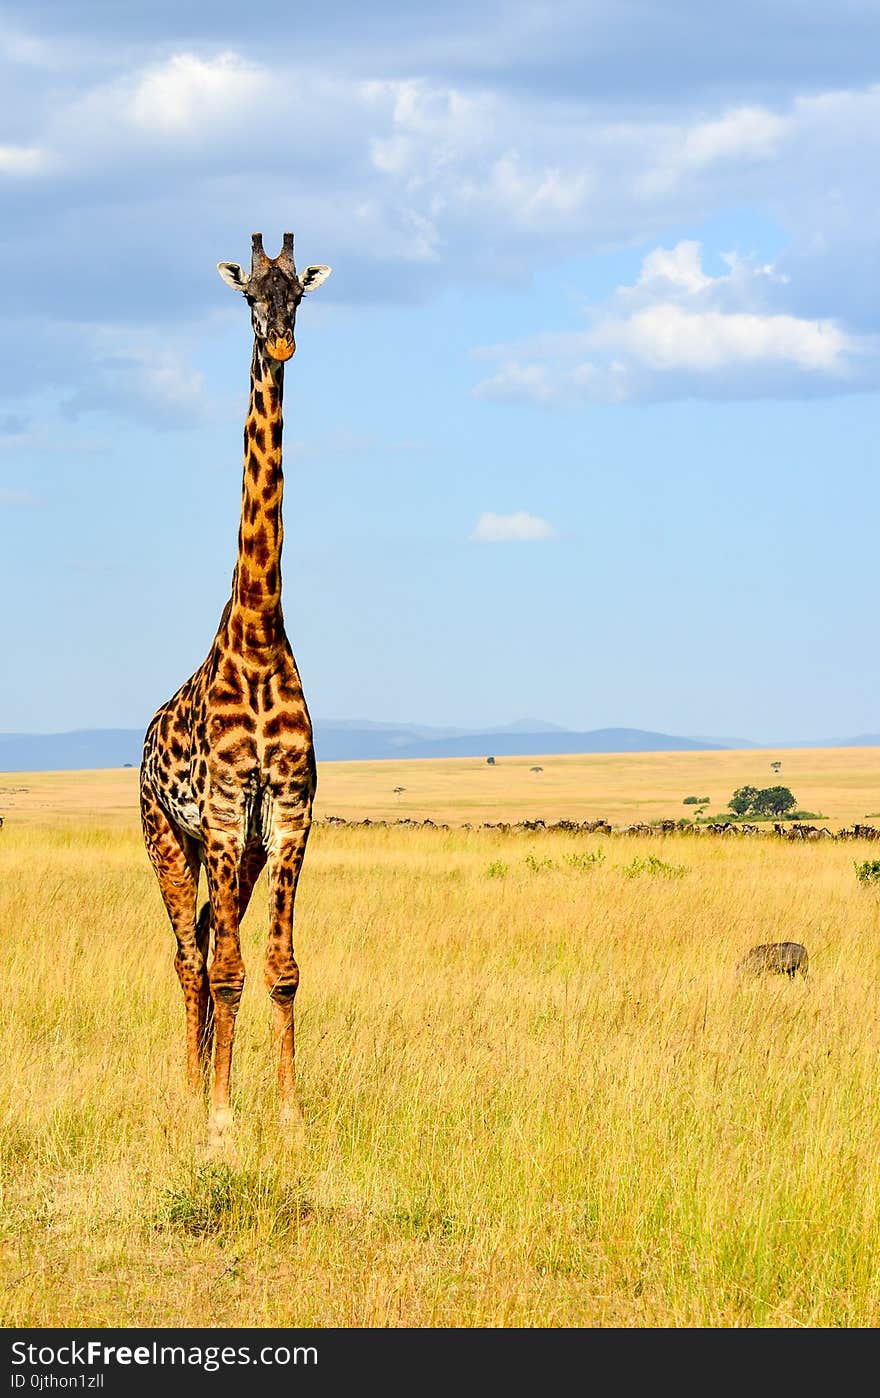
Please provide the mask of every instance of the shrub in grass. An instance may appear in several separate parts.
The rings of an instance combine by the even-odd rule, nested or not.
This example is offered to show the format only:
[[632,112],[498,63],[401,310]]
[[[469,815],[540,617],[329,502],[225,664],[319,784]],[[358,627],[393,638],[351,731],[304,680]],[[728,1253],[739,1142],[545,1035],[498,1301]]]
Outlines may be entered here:
[[395,1232],[412,1239],[432,1236],[447,1239],[453,1238],[460,1230],[457,1220],[454,1216],[435,1206],[428,1199],[419,1197],[415,1199],[409,1204],[391,1210],[385,1216],[385,1222]]
[[605,861],[604,850],[600,847],[593,851],[565,854],[562,861],[570,867],[583,871],[591,871],[598,867]]
[[201,1165],[187,1173],[165,1191],[157,1219],[157,1224],[194,1236],[216,1235],[255,1229],[277,1236],[295,1230],[302,1218],[311,1212],[311,1207],[281,1176],[271,1172],[235,1170],[226,1164]]
[[854,862],[856,877],[863,886],[880,886],[880,859],[876,858],[863,861],[862,863]]
[[686,866],[670,864],[654,855],[634,858],[629,865],[618,866],[626,877],[633,878],[645,874],[655,877],[661,877],[670,879],[683,877],[687,870]]

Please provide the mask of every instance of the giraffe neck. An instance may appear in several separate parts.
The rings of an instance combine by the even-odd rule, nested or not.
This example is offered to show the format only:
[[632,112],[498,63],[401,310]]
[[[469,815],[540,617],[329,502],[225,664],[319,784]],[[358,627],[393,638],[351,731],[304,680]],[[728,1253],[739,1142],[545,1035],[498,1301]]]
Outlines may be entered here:
[[273,647],[283,636],[280,563],[283,538],[282,511],[283,482],[282,465],[282,405],[284,365],[270,358],[255,340],[251,369],[250,399],[244,434],[244,466],[237,562],[233,579],[231,606],[232,637],[245,649]]

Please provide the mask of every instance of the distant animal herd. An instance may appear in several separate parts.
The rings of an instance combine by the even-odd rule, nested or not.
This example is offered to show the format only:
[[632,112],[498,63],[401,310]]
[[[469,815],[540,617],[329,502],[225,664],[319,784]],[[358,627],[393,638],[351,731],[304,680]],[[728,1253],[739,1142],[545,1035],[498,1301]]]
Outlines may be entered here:
[[[455,828],[468,831],[473,829],[506,833],[532,832],[594,834],[613,836],[652,836],[674,834],[697,836],[743,836],[774,837],[792,840],[857,840],[880,841],[880,828],[858,822],[835,832],[828,829],[798,822],[774,822],[771,828],[744,823],[712,822],[696,825],[686,820],[661,820],[654,823],[639,823],[623,826],[613,826],[606,820],[601,818],[582,822],[566,819],[548,823],[541,819],[512,822],[484,822],[478,825],[468,823],[456,824]],[[450,824],[438,823],[429,818],[418,820],[404,817],[388,821],[366,817],[361,820],[350,820],[334,814],[315,821],[316,825],[383,828],[392,827],[418,827],[448,830]]]

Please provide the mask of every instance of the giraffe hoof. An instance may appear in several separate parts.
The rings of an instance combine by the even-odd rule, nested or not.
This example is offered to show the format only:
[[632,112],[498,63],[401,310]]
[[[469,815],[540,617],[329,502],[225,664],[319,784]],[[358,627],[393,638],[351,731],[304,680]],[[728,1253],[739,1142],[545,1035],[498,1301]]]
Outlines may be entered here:
[[231,1138],[233,1133],[233,1121],[232,1114],[229,1108],[222,1108],[212,1113],[208,1125],[208,1143],[210,1148],[215,1149]]
[[305,1121],[301,1110],[297,1102],[287,1102],[281,1106],[279,1116],[279,1125],[282,1132],[291,1142],[298,1144],[305,1138]]

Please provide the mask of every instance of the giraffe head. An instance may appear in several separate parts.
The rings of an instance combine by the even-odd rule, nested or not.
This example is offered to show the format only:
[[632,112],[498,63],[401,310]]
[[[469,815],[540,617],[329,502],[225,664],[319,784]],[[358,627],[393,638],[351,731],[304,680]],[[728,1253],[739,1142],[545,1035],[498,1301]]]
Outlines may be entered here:
[[330,274],[331,268],[324,265],[311,265],[298,275],[293,256],[294,239],[293,233],[285,232],[282,250],[274,260],[264,253],[261,233],[252,234],[252,268],[248,276],[238,263],[218,262],[218,271],[226,284],[243,293],[251,306],[252,322],[255,337],[265,348],[270,358],[280,361],[288,360],[295,352],[294,326],[297,309],[304,294],[315,290]]

